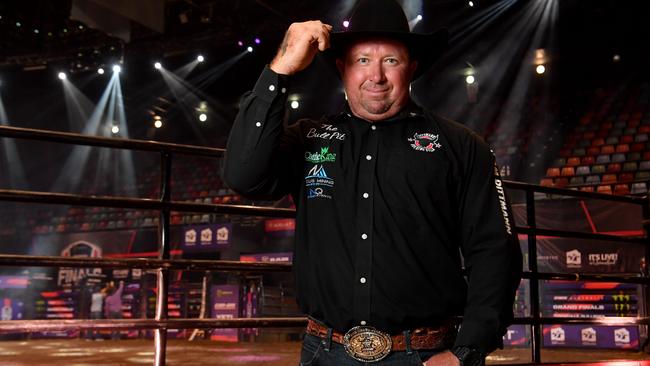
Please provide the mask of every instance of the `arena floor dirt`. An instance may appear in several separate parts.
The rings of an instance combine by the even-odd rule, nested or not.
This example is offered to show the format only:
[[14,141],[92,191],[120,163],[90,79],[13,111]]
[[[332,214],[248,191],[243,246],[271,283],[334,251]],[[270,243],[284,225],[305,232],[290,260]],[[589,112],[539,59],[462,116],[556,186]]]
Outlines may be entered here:
[[[69,366],[122,365],[137,365],[152,364],[153,356],[153,340],[97,341],[75,340],[48,340],[0,341],[0,366],[62,365]],[[170,340],[168,346],[167,365],[208,365],[213,366],[230,365],[256,365],[277,366],[298,365],[299,342],[224,343],[201,340],[196,341]],[[582,362],[636,360],[650,360],[650,355],[644,353],[624,351],[605,351],[570,349],[554,350],[543,350],[542,357],[543,362]],[[530,363],[530,351],[526,349],[511,349],[497,352],[490,356],[487,364]],[[609,363],[618,366],[650,366],[650,361],[644,362]]]

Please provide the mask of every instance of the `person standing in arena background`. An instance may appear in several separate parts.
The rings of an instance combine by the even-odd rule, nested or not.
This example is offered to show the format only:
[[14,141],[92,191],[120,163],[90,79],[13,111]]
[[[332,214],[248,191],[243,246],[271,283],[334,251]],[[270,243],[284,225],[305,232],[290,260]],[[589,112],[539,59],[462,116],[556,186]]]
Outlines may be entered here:
[[[431,34],[412,34],[402,8],[393,0],[360,0],[345,32],[332,32],[332,27],[317,20],[291,24],[274,60],[265,68],[252,92],[243,98],[227,147],[223,179],[233,189],[246,197],[280,197],[291,193],[297,206],[295,259],[294,263],[299,307],[310,317],[301,355],[301,365],[359,365],[359,361],[381,365],[482,365],[487,354],[502,345],[502,338],[513,317],[512,307],[522,268],[522,258],[505,194],[492,151],[480,137],[460,124],[438,116],[418,106],[410,98],[410,83],[425,72],[443,51],[448,41],[445,29]],[[286,106],[290,77],[307,67],[318,53],[323,53],[339,71],[348,101],[342,113],[317,120],[304,119],[284,129],[282,120]],[[458,328],[453,319],[462,315],[463,319]]]
[[[113,280],[107,285],[107,293],[106,297],[104,301],[104,312],[107,319],[122,319],[122,294],[124,287],[124,281],[119,281],[119,286],[116,290]],[[113,330],[110,337],[114,340],[120,339],[120,330]]]

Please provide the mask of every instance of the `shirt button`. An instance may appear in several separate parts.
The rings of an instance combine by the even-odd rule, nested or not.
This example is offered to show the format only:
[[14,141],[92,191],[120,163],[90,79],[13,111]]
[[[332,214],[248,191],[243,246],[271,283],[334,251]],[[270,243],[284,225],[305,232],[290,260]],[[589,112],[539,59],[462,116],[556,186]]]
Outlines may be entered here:
[[372,158],[372,156],[370,155],[366,155],[366,160],[370,161]]
[[368,198],[369,196],[369,194],[367,193],[363,193],[363,198]]
[[364,320],[360,321],[360,325],[364,326],[365,325],[367,324],[366,321],[362,321]]
[[256,124],[256,127],[261,127],[262,123],[261,125],[261,122],[256,122],[255,126]]
[[376,130],[378,128],[374,125],[372,125],[371,128],[372,130]]
[[361,238],[364,240],[366,240],[368,236],[367,237],[367,233],[366,235],[365,233],[361,235]]
[[274,91],[275,90],[275,86],[272,84],[270,85],[268,86],[270,87],[268,87],[270,91]]
[[364,284],[366,283],[366,279],[365,277],[361,277],[360,279],[360,283]]

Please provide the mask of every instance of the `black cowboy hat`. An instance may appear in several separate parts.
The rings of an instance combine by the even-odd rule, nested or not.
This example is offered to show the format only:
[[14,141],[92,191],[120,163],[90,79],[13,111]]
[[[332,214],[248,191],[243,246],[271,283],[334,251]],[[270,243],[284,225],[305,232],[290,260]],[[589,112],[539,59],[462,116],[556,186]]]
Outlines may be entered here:
[[343,31],[330,33],[330,48],[325,55],[331,60],[341,57],[349,44],[360,38],[371,37],[383,37],[400,40],[405,43],[409,50],[410,56],[419,63],[413,79],[416,79],[429,69],[447,47],[448,39],[448,32],[445,28],[432,33],[426,34],[414,33],[410,31],[409,22],[401,6],[394,0],[360,0],[356,5],[349,20],[349,26]]

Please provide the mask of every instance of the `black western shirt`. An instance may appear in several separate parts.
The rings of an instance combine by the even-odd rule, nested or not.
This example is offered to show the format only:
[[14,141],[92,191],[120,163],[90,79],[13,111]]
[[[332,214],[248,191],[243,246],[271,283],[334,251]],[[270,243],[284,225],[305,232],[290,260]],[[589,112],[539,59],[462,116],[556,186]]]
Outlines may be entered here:
[[[372,123],[356,117],[349,111],[319,120],[301,120],[287,128],[282,124],[287,99],[286,78],[266,68],[251,93],[244,97],[229,139],[224,168],[224,180],[234,190],[248,197],[279,197],[292,194],[297,207],[294,267],[299,305],[304,313],[344,333],[356,325],[367,325],[392,334],[419,327],[438,325],[453,316],[464,315],[456,344],[476,347],[486,353],[498,347],[512,316],[512,305],[521,270],[521,254],[513,232],[514,221],[509,213],[503,189],[491,151],[479,137],[461,125],[427,113],[413,104],[391,119]],[[462,271],[461,253],[467,272],[467,280]]]

